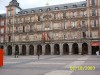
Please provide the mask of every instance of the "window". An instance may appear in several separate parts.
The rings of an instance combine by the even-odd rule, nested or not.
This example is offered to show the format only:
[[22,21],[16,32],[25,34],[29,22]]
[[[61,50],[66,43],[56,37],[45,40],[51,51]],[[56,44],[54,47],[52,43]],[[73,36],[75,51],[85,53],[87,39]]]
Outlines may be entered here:
[[11,24],[11,19],[9,19],[8,22],[8,24]]
[[92,20],[92,27],[96,27],[97,21],[98,20]]
[[1,26],[4,26],[4,20],[1,21]]
[[82,26],[84,26],[85,25],[85,21],[82,21]]
[[4,32],[4,28],[1,28],[1,34],[5,33]]
[[11,41],[11,37],[10,35],[8,41],[10,42]]
[[26,11],[23,13],[27,14],[29,12]]
[[8,11],[8,16],[12,16],[12,15],[11,11]]
[[18,19],[16,17],[15,22],[16,23],[18,23]]
[[16,27],[16,32],[18,32],[18,27]]
[[83,7],[86,7],[86,4],[82,4]]
[[83,38],[86,38],[86,34],[87,33],[83,32]]
[[95,8],[93,8],[92,11],[92,16],[96,16]]
[[41,12],[44,10],[40,9],[38,10]]
[[81,11],[83,12],[82,15],[83,17],[86,16],[86,11]]
[[94,5],[95,5],[95,0],[91,0],[91,4]]
[[38,21],[40,21],[40,16],[38,16]]
[[34,26],[30,25],[30,31],[33,31],[33,27]]
[[69,7],[65,6],[64,5],[64,9],[67,9]]
[[77,6],[78,5],[73,5],[73,8],[76,8]]
[[48,8],[47,11],[50,11],[52,9]]
[[36,11],[32,10],[31,13],[34,13]]
[[74,21],[72,22],[71,23],[72,28],[78,27],[77,26],[77,20],[76,22]]
[[25,18],[22,18],[22,22],[24,23],[25,22]]
[[34,22],[34,17],[30,17],[30,22]]
[[58,10],[60,8],[56,7],[55,6],[55,10]]
[[63,13],[63,18],[66,18],[66,12]]

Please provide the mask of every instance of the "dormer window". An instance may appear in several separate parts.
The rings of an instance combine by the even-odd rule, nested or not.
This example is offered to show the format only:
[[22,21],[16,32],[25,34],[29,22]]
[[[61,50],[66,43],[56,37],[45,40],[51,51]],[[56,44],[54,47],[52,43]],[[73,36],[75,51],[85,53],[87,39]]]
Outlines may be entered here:
[[77,6],[78,5],[73,5],[73,8],[76,8]]
[[27,14],[29,12],[26,11],[23,13]]
[[55,7],[55,10],[59,10],[59,7]]
[[36,11],[32,10],[31,13],[34,13]]
[[38,10],[41,12],[44,10],[40,9]]
[[67,9],[69,7],[65,6],[64,5],[64,9]]
[[87,4],[82,4],[83,7],[87,6],[85,5]]
[[50,11],[52,9],[48,8],[47,7],[47,11]]

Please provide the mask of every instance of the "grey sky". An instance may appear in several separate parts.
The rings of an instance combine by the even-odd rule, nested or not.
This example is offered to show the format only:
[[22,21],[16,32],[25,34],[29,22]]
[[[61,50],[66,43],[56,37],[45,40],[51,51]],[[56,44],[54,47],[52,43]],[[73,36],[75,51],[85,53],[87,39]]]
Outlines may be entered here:
[[[20,7],[23,9],[30,8],[39,7],[47,5],[45,4],[48,3],[50,5],[54,5],[59,4],[70,3],[75,2],[86,1],[84,0],[16,0],[20,3]],[[0,0],[0,14],[3,13],[7,12],[6,11],[6,7],[4,6],[7,6],[11,0]]]

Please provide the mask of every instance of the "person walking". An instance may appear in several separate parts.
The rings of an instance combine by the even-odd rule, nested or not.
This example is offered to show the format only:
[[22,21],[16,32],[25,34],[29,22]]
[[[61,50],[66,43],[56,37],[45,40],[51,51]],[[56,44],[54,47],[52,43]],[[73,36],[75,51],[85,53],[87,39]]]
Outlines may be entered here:
[[97,58],[99,55],[99,51],[96,51]]
[[19,53],[18,52],[16,49],[15,54],[15,58],[18,58]]

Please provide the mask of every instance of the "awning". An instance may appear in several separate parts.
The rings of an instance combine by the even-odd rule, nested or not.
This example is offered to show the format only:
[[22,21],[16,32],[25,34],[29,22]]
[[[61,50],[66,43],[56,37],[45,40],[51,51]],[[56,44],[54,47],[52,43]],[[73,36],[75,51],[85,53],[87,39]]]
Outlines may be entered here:
[[98,42],[91,42],[91,45],[94,46],[100,46],[100,43]]

